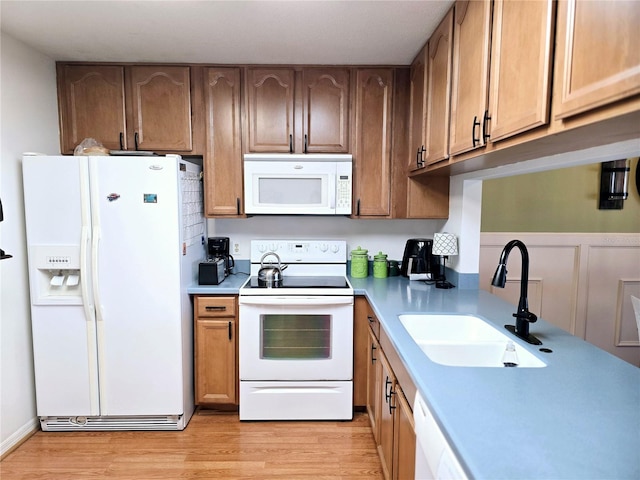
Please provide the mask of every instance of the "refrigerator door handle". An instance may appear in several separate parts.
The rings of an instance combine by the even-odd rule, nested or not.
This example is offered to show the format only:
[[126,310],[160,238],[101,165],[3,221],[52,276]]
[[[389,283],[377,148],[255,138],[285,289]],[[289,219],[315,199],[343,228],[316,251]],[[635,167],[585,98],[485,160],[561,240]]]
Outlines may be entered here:
[[95,312],[92,300],[89,294],[88,285],[90,280],[88,277],[88,267],[87,263],[88,259],[88,248],[90,240],[89,233],[89,227],[83,226],[81,230],[81,236],[80,255],[81,259],[80,268],[80,273],[81,295],[85,313],[86,321],[92,324],[95,320]]
[[98,275],[98,254],[100,238],[100,231],[99,227],[95,226],[93,227],[92,242],[92,252],[91,256],[92,264],[92,279],[93,295],[95,302],[95,307],[96,317],[98,322],[103,322],[104,320],[100,298],[99,282]]

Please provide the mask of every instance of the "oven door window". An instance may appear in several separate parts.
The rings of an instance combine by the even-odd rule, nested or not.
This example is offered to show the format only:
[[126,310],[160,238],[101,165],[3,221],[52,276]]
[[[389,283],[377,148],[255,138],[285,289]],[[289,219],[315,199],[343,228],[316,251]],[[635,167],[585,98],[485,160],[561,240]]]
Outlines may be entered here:
[[327,314],[261,314],[261,339],[260,358],[265,359],[285,360],[292,359],[331,359],[331,315]]

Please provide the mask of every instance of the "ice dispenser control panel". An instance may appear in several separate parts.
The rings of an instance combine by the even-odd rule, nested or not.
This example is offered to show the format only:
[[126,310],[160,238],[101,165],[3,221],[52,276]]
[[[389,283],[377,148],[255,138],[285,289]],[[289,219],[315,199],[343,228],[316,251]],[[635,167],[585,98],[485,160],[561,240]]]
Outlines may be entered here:
[[57,245],[38,245],[30,247],[30,257],[34,262],[30,265],[31,275],[38,280],[32,283],[32,300],[35,305],[60,304],[82,304],[80,266],[80,250],[79,246]]

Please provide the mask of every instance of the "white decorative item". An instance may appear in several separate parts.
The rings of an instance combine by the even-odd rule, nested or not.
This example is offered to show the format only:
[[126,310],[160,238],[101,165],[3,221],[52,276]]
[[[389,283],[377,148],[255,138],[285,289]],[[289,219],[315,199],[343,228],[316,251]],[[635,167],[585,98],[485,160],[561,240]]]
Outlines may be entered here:
[[435,233],[434,236],[432,252],[435,255],[443,256],[458,255],[458,251],[457,238],[454,234],[446,233]]
[[455,286],[446,280],[445,269],[446,257],[454,255],[458,255],[458,249],[457,238],[454,234],[448,233],[435,233],[434,236],[432,250],[432,255],[441,256],[443,261],[440,264],[440,272],[436,280],[436,288],[446,289],[453,288]]

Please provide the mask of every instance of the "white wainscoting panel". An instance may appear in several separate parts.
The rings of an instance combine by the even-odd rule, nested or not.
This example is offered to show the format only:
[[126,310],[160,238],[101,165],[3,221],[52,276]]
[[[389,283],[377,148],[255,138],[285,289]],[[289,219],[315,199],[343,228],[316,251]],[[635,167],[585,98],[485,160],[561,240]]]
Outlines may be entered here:
[[[516,305],[519,300],[521,263],[520,252],[516,249],[512,250],[507,261],[508,279],[507,287],[503,289],[492,287],[490,283],[504,245],[515,238],[525,242],[530,257],[529,286],[529,309],[538,316],[571,333],[635,365],[640,366],[640,341],[630,296],[640,296],[640,235],[634,234],[534,233],[514,232],[510,233],[482,233],[481,238],[479,271],[480,287]],[[535,335],[535,323],[530,330]]]

